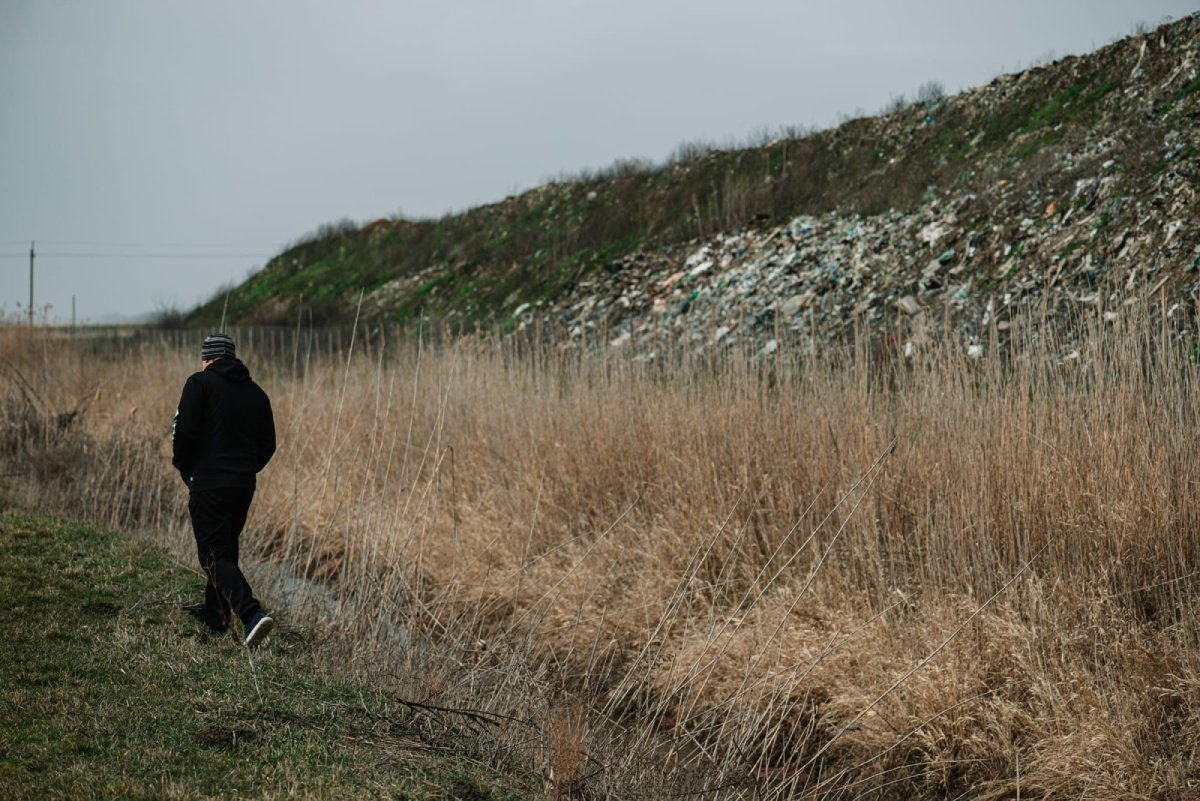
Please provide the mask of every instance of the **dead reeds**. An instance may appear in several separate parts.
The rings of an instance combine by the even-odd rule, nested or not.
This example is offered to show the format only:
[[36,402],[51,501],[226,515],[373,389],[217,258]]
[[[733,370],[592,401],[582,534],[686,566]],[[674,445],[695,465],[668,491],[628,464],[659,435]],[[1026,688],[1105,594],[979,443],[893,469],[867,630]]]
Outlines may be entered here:
[[[978,360],[943,341],[897,363],[882,382],[865,343],[827,359],[785,349],[765,365],[748,356],[631,358],[479,336],[380,342],[339,358],[299,353],[274,363],[245,359],[274,401],[281,450],[261,478],[244,544],[259,559],[323,592],[322,620],[344,645],[346,660],[417,703],[475,711],[508,754],[524,754],[553,796],[659,797],[679,788],[718,796],[843,798],[976,797],[1185,797],[1200,778],[1200,640],[1193,598],[1200,579],[1194,353],[1152,325],[1111,323],[1083,317],[1068,338],[1034,330]],[[151,348],[112,356],[10,330],[3,332],[4,369],[23,378],[6,385],[4,473],[12,475],[61,446],[74,448],[56,480],[21,484],[25,500],[120,526],[142,528],[187,554],[183,489],[168,466],[170,414],[196,354]],[[67,436],[19,437],[91,398]]]

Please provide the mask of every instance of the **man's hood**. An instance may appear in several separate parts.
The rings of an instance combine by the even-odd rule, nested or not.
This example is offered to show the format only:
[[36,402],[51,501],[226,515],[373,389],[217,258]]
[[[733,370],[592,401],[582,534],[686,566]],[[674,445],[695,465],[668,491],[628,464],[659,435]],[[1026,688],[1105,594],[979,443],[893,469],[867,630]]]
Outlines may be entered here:
[[215,373],[225,379],[235,383],[242,383],[250,381],[250,375],[248,369],[238,358],[221,358],[206,368],[206,372]]

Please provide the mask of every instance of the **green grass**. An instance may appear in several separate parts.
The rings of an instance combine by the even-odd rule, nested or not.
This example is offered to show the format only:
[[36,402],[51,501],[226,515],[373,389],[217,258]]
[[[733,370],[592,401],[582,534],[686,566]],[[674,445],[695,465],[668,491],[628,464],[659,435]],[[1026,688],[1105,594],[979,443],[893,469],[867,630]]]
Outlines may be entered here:
[[929,143],[930,152],[936,154],[943,159],[945,163],[956,164],[965,161],[970,154],[972,149],[970,136],[959,126],[944,125],[937,128]]
[[1076,82],[1052,95],[1040,105],[1033,101],[1011,104],[1002,112],[989,118],[980,143],[983,149],[1002,145],[1021,135],[1036,135],[1018,144],[1013,151],[1013,156],[1020,161],[1047,146],[1056,144],[1064,139],[1065,133],[1062,126],[1073,122],[1088,114],[1109,94],[1120,87],[1115,80],[1106,80],[1094,86],[1085,81]]
[[1200,77],[1197,77],[1183,87],[1178,94],[1178,98],[1182,99],[1200,91]]
[[991,149],[1004,143],[1022,130],[1034,108],[1033,104],[1027,102],[1022,104],[1013,104],[1003,108],[999,113],[989,114],[983,133],[981,141],[981,149]]
[[1012,155],[1018,160],[1022,160],[1047,147],[1063,141],[1064,135],[1061,129],[1052,129],[1042,133],[1036,138],[1023,142],[1015,147]]
[[1071,121],[1090,110],[1106,96],[1120,86],[1116,81],[1109,80],[1089,89],[1087,82],[1078,82],[1059,92],[1032,114],[1022,128],[1022,132],[1030,132]]
[[200,599],[203,586],[194,572],[168,563],[152,549],[113,532],[59,520],[2,513],[0,517],[0,701],[0,798],[330,798],[481,799],[529,797],[511,776],[495,774],[445,742],[435,742],[411,725],[388,697],[323,670],[318,647],[304,633],[282,626],[264,648],[251,653],[231,638],[213,643],[201,635],[198,623],[180,609],[181,602]]

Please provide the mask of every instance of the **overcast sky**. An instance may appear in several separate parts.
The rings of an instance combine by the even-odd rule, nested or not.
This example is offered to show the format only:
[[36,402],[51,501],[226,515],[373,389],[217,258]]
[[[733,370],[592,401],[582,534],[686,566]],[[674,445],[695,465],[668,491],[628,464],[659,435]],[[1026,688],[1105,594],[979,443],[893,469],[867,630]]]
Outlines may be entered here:
[[827,126],[857,109],[873,110],[933,79],[953,93],[1052,56],[1086,53],[1128,33],[1141,21],[1151,25],[1195,11],[1197,0],[842,0],[690,0],[686,2],[549,0],[405,2],[313,2],[252,0],[169,3],[140,0],[0,0],[0,310],[11,316],[28,302],[30,241],[36,240],[35,308],[50,304],[50,318],[69,321],[74,294],[80,321],[193,305],[229,281],[240,281],[283,247],[324,223],[349,218],[359,223],[390,215],[433,216],[497,200],[557,175],[630,157],[661,161],[682,141],[743,139],[758,129],[788,125]]

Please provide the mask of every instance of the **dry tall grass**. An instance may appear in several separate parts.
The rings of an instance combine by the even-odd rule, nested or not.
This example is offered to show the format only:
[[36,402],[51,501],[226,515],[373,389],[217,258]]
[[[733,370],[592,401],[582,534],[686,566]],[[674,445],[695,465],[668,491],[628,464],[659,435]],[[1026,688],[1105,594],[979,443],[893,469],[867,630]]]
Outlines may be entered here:
[[[1194,596],[1200,581],[1195,362],[1176,342],[1152,326],[1084,322],[1071,346],[1030,337],[993,359],[967,360],[955,347],[933,348],[883,380],[862,347],[822,361],[785,348],[768,364],[737,356],[655,363],[478,338],[374,343],[332,360],[303,353],[274,364],[244,357],[274,401],[281,450],[261,478],[245,541],[256,557],[335,591],[322,612],[353,665],[426,705],[477,710],[506,754],[523,754],[553,796],[823,798],[1188,798],[1200,791],[1200,636]],[[8,494],[118,526],[146,528],[190,558],[182,486],[169,467],[169,423],[182,381],[197,365],[195,354],[151,348],[109,353],[8,329],[3,334],[5,473],[23,473]]]

